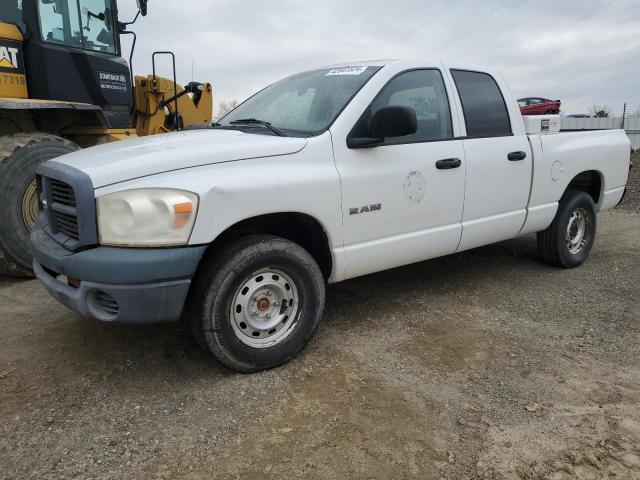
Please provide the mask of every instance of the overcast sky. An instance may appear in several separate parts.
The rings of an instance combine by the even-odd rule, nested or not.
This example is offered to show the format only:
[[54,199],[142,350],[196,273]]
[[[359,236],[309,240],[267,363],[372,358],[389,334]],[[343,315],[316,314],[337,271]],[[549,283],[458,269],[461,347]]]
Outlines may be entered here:
[[[563,113],[586,113],[593,104],[606,104],[619,114],[625,100],[633,110],[640,108],[640,0],[538,0],[534,1],[422,0],[324,0],[316,2],[300,0],[259,1],[251,0],[149,0],[149,15],[132,27],[139,36],[134,61],[134,71],[138,74],[151,72],[151,52],[168,48],[177,54],[178,80],[182,84],[191,80],[192,60],[195,65],[195,80],[212,82],[216,102],[233,99],[242,100],[264,86],[292,73],[334,63],[383,58],[437,58],[491,65],[500,69],[517,97],[538,96],[563,100]],[[121,20],[126,20],[135,14],[135,0],[118,0]],[[159,70],[168,76],[170,70],[166,61]]]

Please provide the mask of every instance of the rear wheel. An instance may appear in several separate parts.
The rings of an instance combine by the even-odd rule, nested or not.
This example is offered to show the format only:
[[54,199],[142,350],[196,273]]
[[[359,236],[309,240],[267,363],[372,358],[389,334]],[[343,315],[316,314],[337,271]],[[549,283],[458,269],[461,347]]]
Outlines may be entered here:
[[43,133],[20,133],[0,137],[0,274],[18,277],[32,275],[31,266],[32,260],[29,241],[29,235],[38,215],[38,204],[35,177],[36,170],[41,164],[50,159],[78,150],[78,146],[60,137]]
[[317,329],[324,305],[324,281],[319,267],[311,255],[297,244],[278,237],[263,235],[252,235],[240,239],[204,261],[194,279],[187,306],[188,314],[194,334],[199,343],[227,367],[240,372],[253,372],[271,368],[287,362],[300,352],[310,340]]
[[539,255],[546,263],[564,268],[571,268],[581,265],[587,258],[594,243],[597,226],[597,218],[595,205],[591,196],[583,191],[568,191],[562,198],[557,212],[553,222],[545,231],[539,232],[537,238]]

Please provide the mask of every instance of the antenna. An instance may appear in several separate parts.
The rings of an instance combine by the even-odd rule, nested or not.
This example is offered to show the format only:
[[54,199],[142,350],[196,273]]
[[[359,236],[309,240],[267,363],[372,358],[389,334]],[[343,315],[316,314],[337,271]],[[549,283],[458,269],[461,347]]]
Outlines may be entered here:
[[194,80],[194,67],[195,63],[194,59],[192,59],[192,83]]

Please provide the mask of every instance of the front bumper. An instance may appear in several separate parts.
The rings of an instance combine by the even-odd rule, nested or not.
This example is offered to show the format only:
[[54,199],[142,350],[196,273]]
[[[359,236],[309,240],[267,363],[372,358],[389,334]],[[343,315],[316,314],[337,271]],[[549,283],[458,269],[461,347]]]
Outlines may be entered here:
[[[33,267],[37,278],[54,298],[69,308],[83,315],[107,322],[132,323],[150,323],[179,320],[192,279],[206,246],[178,248],[122,248],[98,247],[75,253],[67,250],[56,243],[40,228],[32,232],[31,239],[34,258]],[[76,281],[63,283],[63,276]]]

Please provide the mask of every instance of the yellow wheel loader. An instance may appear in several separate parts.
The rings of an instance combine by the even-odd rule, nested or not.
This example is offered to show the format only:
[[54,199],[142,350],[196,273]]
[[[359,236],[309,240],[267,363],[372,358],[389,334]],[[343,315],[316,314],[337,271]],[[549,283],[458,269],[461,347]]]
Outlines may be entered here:
[[[156,52],[153,57],[153,74],[133,77],[130,69],[133,47],[128,64],[121,55],[120,34],[133,35],[135,48],[135,34],[126,28],[147,13],[147,0],[138,0],[138,16],[130,23],[119,22],[116,0],[2,0],[0,7],[0,274],[12,276],[31,276],[29,233],[36,220],[39,210],[35,177],[37,167],[47,160],[79,149],[113,141],[179,130],[189,126],[210,124],[212,116],[212,89],[210,84],[193,82],[183,87],[175,82],[175,58],[171,52]],[[162,53],[173,56],[173,80],[156,76],[155,59]]]

